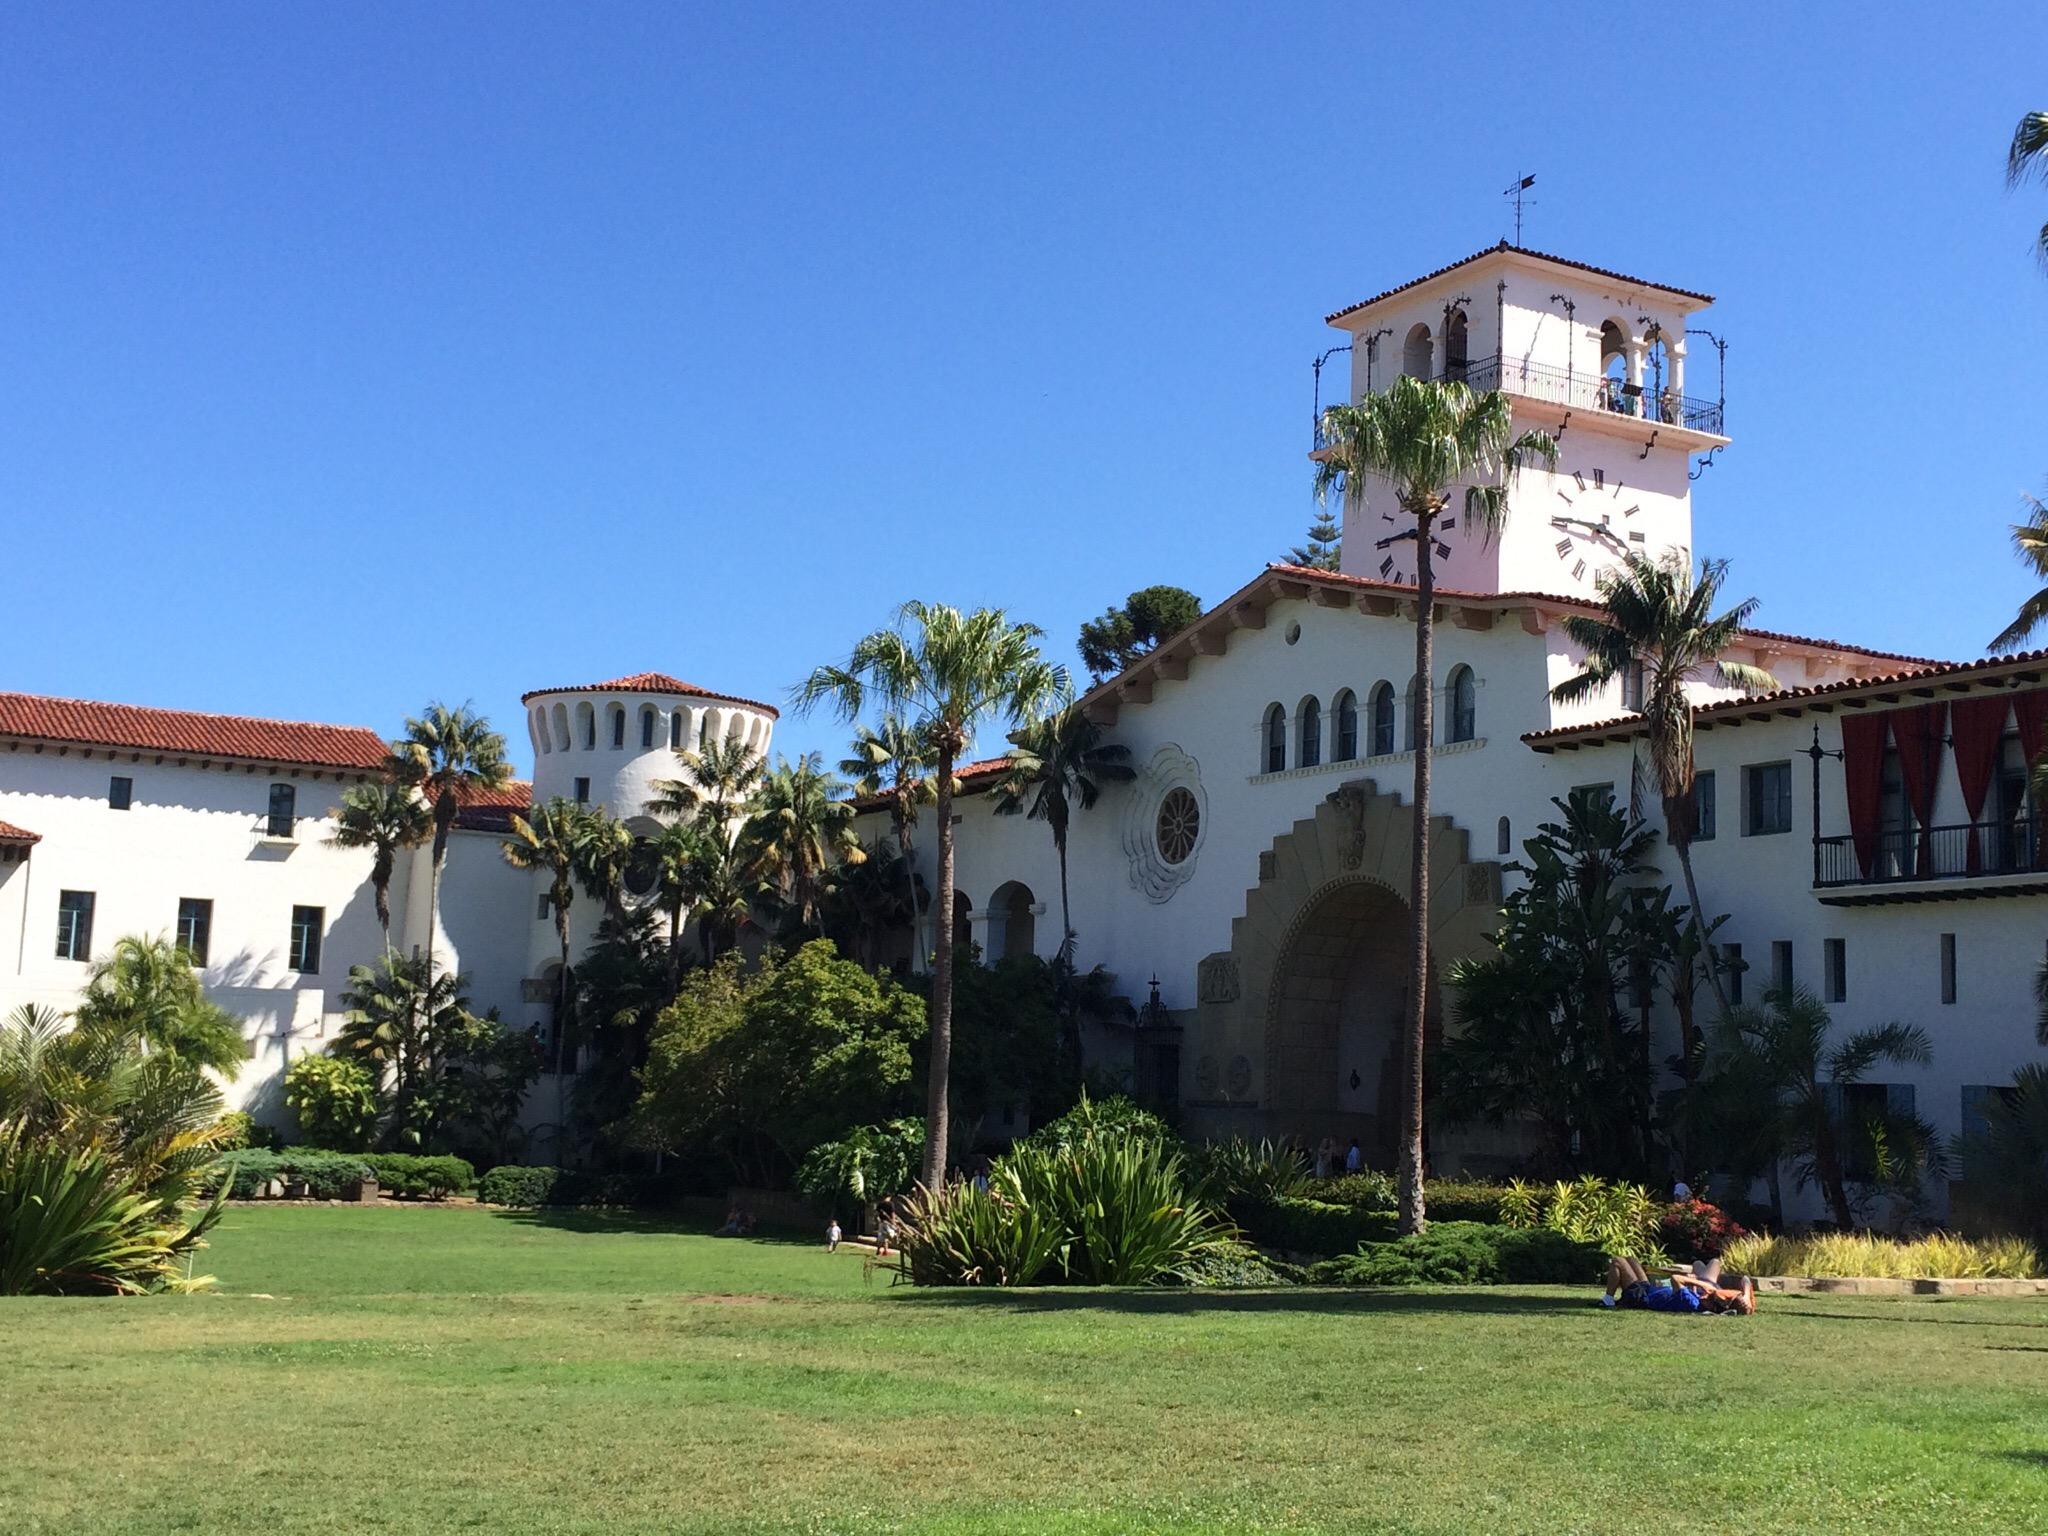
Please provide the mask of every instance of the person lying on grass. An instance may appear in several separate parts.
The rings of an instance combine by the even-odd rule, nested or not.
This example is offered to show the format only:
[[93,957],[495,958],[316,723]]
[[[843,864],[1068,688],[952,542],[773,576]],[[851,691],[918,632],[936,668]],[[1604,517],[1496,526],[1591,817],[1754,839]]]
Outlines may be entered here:
[[1689,1269],[1661,1271],[1668,1278],[1660,1284],[1643,1265],[1631,1256],[1611,1258],[1605,1279],[1605,1293],[1599,1302],[1602,1306],[1689,1313],[1708,1312],[1752,1315],[1755,1310],[1754,1283],[1746,1276],[1740,1289],[1724,1288],[1706,1281]]

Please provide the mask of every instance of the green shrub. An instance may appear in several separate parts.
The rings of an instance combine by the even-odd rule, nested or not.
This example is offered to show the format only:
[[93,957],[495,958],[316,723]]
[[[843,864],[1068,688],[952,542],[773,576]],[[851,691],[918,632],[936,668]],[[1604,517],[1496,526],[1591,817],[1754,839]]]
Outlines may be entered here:
[[218,1131],[214,1144],[219,1151],[226,1152],[255,1148],[268,1149],[277,1147],[282,1139],[276,1130],[258,1121],[244,1111],[229,1111],[222,1114],[216,1123]]
[[815,1199],[832,1202],[845,1195],[858,1202],[871,1202],[908,1192],[918,1176],[925,1137],[925,1121],[920,1117],[896,1119],[881,1125],[855,1127],[837,1140],[818,1144],[803,1158],[795,1179],[799,1190]]
[[917,1284],[936,1286],[990,1285],[1009,1286],[1034,1284],[1046,1276],[1068,1234],[1047,1210],[1026,1202],[1000,1164],[992,1169],[987,1190],[972,1182],[953,1183],[935,1191],[918,1188],[903,1203],[900,1268]]
[[179,1260],[203,1244],[203,1235],[222,1213],[218,1199],[189,1221],[171,1204],[142,1190],[133,1171],[101,1145],[72,1148],[26,1135],[17,1124],[0,1128],[0,1294],[130,1294],[167,1289],[197,1289],[211,1284],[210,1277],[183,1278]]
[[1397,1221],[1391,1210],[1368,1210],[1306,1198],[1243,1196],[1228,1201],[1228,1214],[1249,1239],[1261,1247],[1284,1252],[1329,1255],[1344,1254],[1364,1243],[1393,1237]]
[[1315,1180],[1301,1193],[1316,1200],[1372,1211],[1394,1211],[1397,1207],[1397,1187],[1393,1175],[1377,1170],[1365,1169],[1355,1173],[1338,1174]]
[[601,1173],[542,1165],[498,1165],[477,1181],[478,1199],[485,1203],[519,1207],[565,1206],[635,1207],[660,1204],[669,1187],[651,1176],[626,1173]]
[[1249,1244],[1236,1240],[1225,1240],[1197,1255],[1181,1268],[1176,1281],[1191,1288],[1216,1289],[1263,1288],[1298,1284],[1303,1273],[1299,1268],[1271,1258]]
[[1643,1187],[1587,1175],[1574,1182],[1559,1181],[1548,1186],[1512,1181],[1500,1199],[1500,1220],[1509,1227],[1549,1229],[1580,1242],[1596,1245],[1609,1255],[1630,1256],[1656,1263],[1664,1257],[1661,1245],[1662,1209]]
[[564,1170],[552,1166],[501,1165],[488,1170],[478,1183],[478,1199],[485,1203],[516,1207],[533,1208],[553,1203],[557,1184],[562,1180]]
[[1308,1277],[1315,1284],[1393,1286],[1428,1284],[1582,1284],[1598,1280],[1607,1258],[1596,1245],[1582,1243],[1546,1229],[1517,1229],[1471,1222],[1433,1222],[1423,1234],[1363,1245],[1358,1253],[1312,1265]]
[[233,1153],[222,1159],[219,1172],[208,1181],[211,1188],[225,1175],[233,1198],[255,1199],[266,1184],[275,1179],[289,1184],[304,1183],[311,1198],[338,1199],[352,1195],[363,1180],[372,1175],[364,1157],[308,1148],[288,1148],[277,1151],[251,1149]]
[[1296,1146],[1267,1139],[1255,1143],[1239,1136],[1194,1149],[1189,1159],[1195,1183],[1209,1200],[1220,1203],[1237,1196],[1256,1196],[1264,1199],[1307,1195],[1313,1182],[1307,1161]]
[[1502,1201],[1508,1186],[1479,1180],[1465,1179],[1432,1179],[1425,1182],[1424,1188],[1428,1216],[1431,1222],[1465,1222],[1498,1223],[1502,1221]]
[[1025,1144],[1046,1150],[1068,1150],[1080,1144],[1100,1140],[1118,1141],[1133,1140],[1178,1146],[1178,1137],[1162,1117],[1143,1109],[1128,1097],[1120,1094],[1093,1101],[1084,1089],[1072,1110],[1032,1132]]
[[387,1153],[366,1153],[358,1156],[376,1178],[381,1190],[401,1197],[443,1200],[450,1194],[466,1190],[476,1181],[473,1167],[463,1159],[451,1156],[423,1156]]
[[377,1081],[370,1068],[356,1060],[324,1055],[305,1055],[292,1062],[284,1075],[284,1101],[296,1117],[304,1142],[317,1147],[351,1149],[366,1145],[372,1138],[383,1107]]

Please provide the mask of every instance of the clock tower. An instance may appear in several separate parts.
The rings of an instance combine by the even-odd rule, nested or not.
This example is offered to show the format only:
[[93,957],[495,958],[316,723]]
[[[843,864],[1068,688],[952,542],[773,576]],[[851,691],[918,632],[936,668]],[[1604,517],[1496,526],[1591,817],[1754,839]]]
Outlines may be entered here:
[[[1459,495],[1433,535],[1433,572],[1437,586],[1475,592],[1521,591],[1592,597],[1599,572],[1634,551],[1654,556],[1673,548],[1692,554],[1690,480],[1692,460],[1726,446],[1716,352],[1707,350],[1712,396],[1688,392],[1688,341],[1710,338],[1690,322],[1712,298],[1503,243],[1330,316],[1328,323],[1351,338],[1353,400],[1386,387],[1399,375],[1463,381],[1476,391],[1500,390],[1512,403],[1516,432],[1539,428],[1557,439],[1557,469],[1527,468],[1511,487],[1506,525],[1490,539],[1464,527]],[[1345,512],[1341,564],[1347,574],[1402,583],[1415,581],[1415,548],[1389,486],[1374,481]]]

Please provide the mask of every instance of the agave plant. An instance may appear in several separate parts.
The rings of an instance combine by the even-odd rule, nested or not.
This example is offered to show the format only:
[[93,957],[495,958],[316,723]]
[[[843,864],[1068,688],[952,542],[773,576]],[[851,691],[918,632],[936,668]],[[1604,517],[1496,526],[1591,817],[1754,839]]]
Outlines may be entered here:
[[17,1125],[0,1129],[0,1294],[133,1294],[170,1288],[194,1289],[211,1283],[211,1278],[181,1275],[179,1265],[186,1255],[203,1245],[203,1235],[220,1217],[227,1186],[197,1216],[186,1220],[169,1201],[142,1192],[118,1155],[95,1143],[78,1149],[27,1136]]
[[988,1187],[961,1181],[933,1190],[919,1186],[900,1207],[900,1269],[915,1283],[934,1286],[992,1285],[1013,1286],[1034,1284],[1060,1265],[1069,1239],[1065,1229],[1048,1209],[1025,1198],[1013,1174],[1000,1163],[991,1172]]
[[1068,1234],[1061,1256],[1062,1278],[1074,1284],[1138,1285],[1182,1277],[1188,1265],[1232,1235],[1227,1222],[1204,1200],[1190,1192],[1181,1153],[1155,1141],[1113,1141],[1097,1139],[1063,1152],[1031,1147],[1018,1148],[999,1163],[1006,1183],[1014,1185],[1024,1206],[1046,1212]]

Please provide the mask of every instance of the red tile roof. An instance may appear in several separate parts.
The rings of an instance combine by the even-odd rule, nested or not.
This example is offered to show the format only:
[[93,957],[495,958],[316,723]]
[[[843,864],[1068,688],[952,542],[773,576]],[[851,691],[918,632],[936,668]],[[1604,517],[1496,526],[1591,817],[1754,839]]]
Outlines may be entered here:
[[1487,257],[1504,252],[1513,253],[1640,287],[1652,288],[1662,292],[1707,303],[1714,302],[1711,295],[1657,283],[1586,263],[1502,242],[1339,310],[1326,317],[1326,323],[1334,324],[1342,318],[1410,289],[1420,286]]
[[[982,792],[992,787],[995,780],[1009,764],[1009,758],[1005,756],[974,761],[956,768],[954,776],[960,787],[955,794],[968,794]],[[858,812],[866,812],[882,808],[890,802],[886,793],[856,797],[852,802]]]
[[[1756,628],[1744,628],[1740,633],[1749,638],[1880,660],[1904,662],[1917,666],[1939,666],[1949,664],[1946,660],[1878,650],[1845,642]],[[1531,590],[1500,593],[1488,593],[1436,586],[1432,593],[1437,598],[1466,602],[1519,602],[1538,601],[1572,607],[1594,615],[1602,610],[1596,599]],[[1336,585],[1388,591],[1412,597],[1417,590],[1413,584],[1394,584],[1370,578],[1275,562],[1267,570],[1293,578],[1317,580]]]
[[386,741],[369,728],[286,721],[57,698],[18,693],[0,693],[0,735],[191,756],[370,771],[380,769],[389,753]]
[[467,829],[503,832],[509,830],[511,816],[526,812],[532,805],[532,784],[528,781],[512,780],[494,789],[473,789],[458,793],[457,826]]
[[[1698,706],[1694,712],[1695,719],[1711,725],[1716,718],[1838,695],[1872,692],[1939,679],[1978,678],[2002,668],[2022,669],[2048,662],[2048,648],[1967,662],[1931,663],[1868,678],[1839,681],[1785,689]],[[1576,725],[1561,726],[1523,735],[1522,740],[1542,751],[1571,740],[1626,732],[1632,737],[1643,729],[1642,716],[1632,713]]]
[[763,712],[772,718],[779,718],[779,711],[769,704],[707,689],[663,673],[649,671],[591,684],[548,687],[532,690],[522,695],[522,705],[540,696],[561,693],[613,692],[698,697],[739,705]]
[[0,820],[0,845],[27,847],[41,841],[40,835]]

